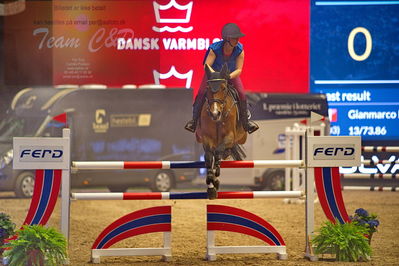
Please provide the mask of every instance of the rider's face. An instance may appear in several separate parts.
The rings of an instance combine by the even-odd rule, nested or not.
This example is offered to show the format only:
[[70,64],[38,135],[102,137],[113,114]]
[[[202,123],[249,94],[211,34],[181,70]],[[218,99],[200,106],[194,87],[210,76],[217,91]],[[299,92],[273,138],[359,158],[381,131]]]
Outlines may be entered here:
[[238,42],[239,42],[239,38],[229,38],[229,40],[231,44],[233,47],[237,46]]

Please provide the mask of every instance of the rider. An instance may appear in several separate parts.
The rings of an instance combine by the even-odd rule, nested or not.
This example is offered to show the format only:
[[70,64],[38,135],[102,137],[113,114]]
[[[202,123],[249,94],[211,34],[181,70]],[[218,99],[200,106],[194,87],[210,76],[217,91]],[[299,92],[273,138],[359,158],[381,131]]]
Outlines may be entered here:
[[[227,23],[222,29],[222,41],[216,42],[210,45],[206,53],[203,64],[208,64],[215,71],[220,72],[223,65],[227,63],[228,67],[231,72],[229,81],[234,87],[238,93],[239,99],[239,105],[240,120],[244,128],[248,133],[252,133],[259,128],[257,124],[248,119],[247,108],[247,103],[242,83],[240,77],[244,62],[244,54],[243,45],[239,42],[239,38],[245,36],[240,30],[236,23]],[[207,82],[206,76],[204,76],[193,106],[193,119],[186,124],[185,129],[191,132],[195,132],[196,126],[201,113],[202,107],[205,101]]]

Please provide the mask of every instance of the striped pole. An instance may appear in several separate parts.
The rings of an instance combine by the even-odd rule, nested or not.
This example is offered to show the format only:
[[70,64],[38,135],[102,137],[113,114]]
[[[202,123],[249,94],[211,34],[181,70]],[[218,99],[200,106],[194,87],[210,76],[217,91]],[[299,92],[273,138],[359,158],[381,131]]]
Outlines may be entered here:
[[394,178],[398,175],[396,174],[378,174],[380,173],[372,174],[355,173],[353,174],[340,174],[340,177],[343,178],[382,178],[380,179],[387,178]]
[[[383,186],[385,187],[366,186],[343,186],[342,189],[345,190],[358,190],[375,191],[397,191],[396,187],[389,187]],[[377,189],[377,190],[375,189],[376,187]]]
[[394,165],[399,164],[399,160],[392,161],[386,160],[379,160],[365,159],[367,160],[362,160],[361,163],[365,165],[372,165],[383,164],[388,165],[386,164]]
[[362,146],[362,151],[365,152],[399,152],[399,146]]
[[[72,199],[77,200],[172,200],[195,199],[208,199],[208,192],[159,192],[137,193],[124,193],[72,193]],[[267,198],[299,198],[305,194],[301,191],[233,191],[229,192],[217,192],[217,199],[244,199]]]
[[[72,163],[72,167],[76,170],[102,170],[106,169],[108,170],[115,169],[113,170],[130,169],[164,169],[187,168],[206,168],[204,161],[131,161],[94,161],[90,162],[86,161],[76,161]],[[255,160],[251,161],[221,161],[220,168],[268,168],[291,167],[291,168],[298,167],[304,167],[305,165],[303,160]]]

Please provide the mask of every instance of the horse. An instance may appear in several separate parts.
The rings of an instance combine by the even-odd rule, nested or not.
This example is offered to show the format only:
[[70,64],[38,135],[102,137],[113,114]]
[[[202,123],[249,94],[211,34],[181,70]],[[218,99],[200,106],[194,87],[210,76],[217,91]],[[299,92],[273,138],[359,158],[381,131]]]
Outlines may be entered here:
[[232,85],[228,82],[229,76],[229,71],[226,63],[219,72],[214,72],[208,65],[204,65],[207,78],[207,87],[205,99],[196,131],[196,139],[198,143],[202,143],[205,154],[205,164],[207,171],[206,183],[208,187],[207,191],[209,200],[217,198],[217,192],[220,183],[217,177],[220,175],[220,161],[232,157],[233,160],[242,160],[246,157],[245,153],[240,145],[244,144],[247,138],[247,134],[239,120],[238,96],[236,91]]

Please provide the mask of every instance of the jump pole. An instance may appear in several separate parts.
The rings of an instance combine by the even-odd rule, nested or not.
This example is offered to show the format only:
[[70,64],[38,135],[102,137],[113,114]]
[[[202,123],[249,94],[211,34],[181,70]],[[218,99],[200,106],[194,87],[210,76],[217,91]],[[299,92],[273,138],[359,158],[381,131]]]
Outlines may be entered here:
[[[72,193],[71,200],[179,200],[202,199],[208,199],[208,195],[207,192],[151,192],[147,193]],[[229,192],[217,192],[217,199],[245,199],[268,198],[298,198],[304,196],[304,193],[301,191],[233,191]]]
[[[77,171],[82,170],[112,170],[135,169],[166,169],[189,168],[206,168],[205,161],[190,161],[186,162],[178,161],[99,161],[95,162],[79,161],[74,161],[72,164],[72,168]],[[305,165],[304,160],[254,160],[250,161],[221,161],[220,166],[222,168],[274,168],[285,167],[289,168],[304,167]]]
[[365,152],[399,152],[399,146],[362,146],[362,151]]

